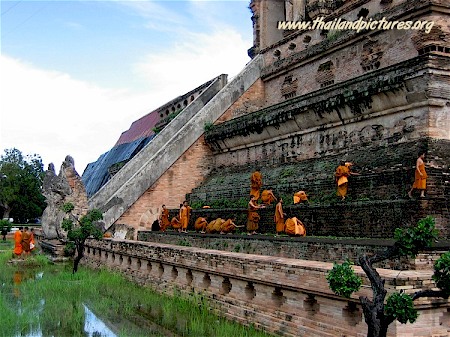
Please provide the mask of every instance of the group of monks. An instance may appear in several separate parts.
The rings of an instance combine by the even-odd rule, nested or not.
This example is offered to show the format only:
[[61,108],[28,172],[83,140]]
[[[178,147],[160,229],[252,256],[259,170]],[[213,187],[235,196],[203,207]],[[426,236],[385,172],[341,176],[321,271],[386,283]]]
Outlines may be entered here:
[[13,252],[16,257],[20,257],[21,255],[25,255],[25,256],[29,255],[32,250],[33,250],[35,246],[35,242],[34,238],[33,229],[30,230],[29,227],[20,227],[14,234],[14,248]]
[[[252,235],[257,234],[258,225],[260,218],[258,210],[265,207],[275,201],[278,201],[275,208],[274,220],[276,228],[277,235],[284,233],[295,236],[306,236],[306,229],[303,223],[298,218],[294,217],[286,219],[286,213],[284,213],[282,206],[283,200],[281,197],[277,200],[272,190],[264,190],[260,194],[260,190],[262,186],[262,176],[258,169],[251,174],[250,183],[251,181],[250,199],[248,206],[247,231],[248,235]],[[301,202],[308,202],[307,194],[303,191],[299,191],[294,194],[294,204]],[[262,203],[257,203],[260,197]]]
[[[187,233],[187,228],[191,217],[192,209],[186,200],[180,206],[179,213],[169,221],[169,211],[165,205],[163,205],[159,219],[160,231],[165,231],[171,227],[175,230],[181,233]],[[228,219],[226,220],[219,218],[209,222],[204,217],[200,217],[195,220],[194,228],[196,232],[205,233],[215,233],[226,234],[234,232],[235,229],[243,226],[238,226],[234,223],[235,219]]]
[[[335,171],[335,179],[337,186],[337,190],[336,194],[342,199],[340,200],[345,200],[348,192],[348,177],[352,175],[359,175],[359,173],[353,172],[351,170],[352,165],[353,167],[353,162],[346,162],[342,161]],[[424,159],[425,161],[425,152],[420,151],[417,158],[415,168],[415,177],[414,182],[411,188],[408,193],[408,197],[412,198],[412,194],[414,190],[418,190],[420,193],[420,198],[424,198],[426,189],[427,173],[426,174]]]
[[[283,198],[277,199],[272,190],[263,190],[261,193],[262,181],[262,175],[258,169],[250,176],[250,199],[248,203],[247,220],[246,230],[249,236],[257,233],[260,216],[257,211],[276,201],[274,219],[277,235],[284,233],[295,236],[306,236],[306,229],[304,224],[296,217],[286,218],[286,214],[283,210]],[[166,231],[169,226],[181,233],[186,233],[192,210],[187,201],[184,201],[180,206],[179,214],[169,221],[169,211],[164,204],[159,219],[160,231]],[[202,233],[216,233],[225,234],[234,232],[239,227],[244,227],[235,225],[235,219],[231,218],[226,220],[220,218],[210,221],[203,217],[199,217],[195,222],[194,227],[195,231]],[[352,175],[360,175],[351,170],[353,163],[342,161],[336,170],[334,176],[337,187],[336,195],[345,201],[348,191],[348,178]],[[424,197],[427,176],[424,163],[425,153],[421,152],[416,162],[415,179],[414,183],[408,194],[412,198],[412,192],[416,189],[420,191],[420,196]],[[305,202],[309,202],[305,191],[299,191],[293,194],[293,200],[294,204]]]

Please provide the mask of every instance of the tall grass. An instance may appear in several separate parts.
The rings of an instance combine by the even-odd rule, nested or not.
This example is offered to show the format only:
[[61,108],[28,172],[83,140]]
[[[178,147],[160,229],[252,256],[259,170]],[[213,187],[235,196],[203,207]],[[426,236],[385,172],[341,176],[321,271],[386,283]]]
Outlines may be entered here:
[[206,299],[198,295],[186,296],[179,294],[171,297],[157,293],[147,287],[143,287],[129,281],[120,275],[106,270],[93,270],[82,268],[73,275],[71,265],[50,265],[43,256],[33,256],[24,265],[14,265],[7,263],[12,253],[1,253],[0,259],[0,292],[0,336],[8,336],[40,330],[44,336],[84,336],[83,330],[85,319],[83,304],[85,304],[106,323],[113,328],[118,336],[171,336],[220,337],[251,337],[268,336],[265,333],[228,321],[213,314]]

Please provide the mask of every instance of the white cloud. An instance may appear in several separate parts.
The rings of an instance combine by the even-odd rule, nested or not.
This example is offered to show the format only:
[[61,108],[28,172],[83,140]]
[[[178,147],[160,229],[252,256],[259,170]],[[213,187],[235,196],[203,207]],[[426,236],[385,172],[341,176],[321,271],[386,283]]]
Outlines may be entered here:
[[52,161],[58,170],[66,155],[70,155],[74,158],[77,171],[82,174],[87,164],[96,160],[102,154],[112,147],[123,131],[127,130],[132,122],[172,99],[189,91],[220,74],[225,73],[234,76],[241,70],[249,60],[246,52],[251,41],[246,41],[236,32],[230,29],[223,29],[210,34],[194,33],[185,33],[174,42],[172,48],[148,54],[134,68],[135,76],[143,77],[149,84],[150,92],[138,94],[125,90],[116,90],[103,88],[75,79],[64,73],[40,69],[33,65],[4,55],[0,59],[1,80],[0,87],[0,150],[16,147],[24,154],[40,154],[46,166]]
[[120,135],[136,117],[147,113],[145,109],[151,99],[144,96],[135,96],[125,91],[103,89],[84,82],[75,80],[66,74],[38,69],[29,64],[2,55],[0,59],[0,68],[2,73],[0,90],[1,96],[1,123],[0,150],[16,147],[25,154],[40,154],[46,166],[51,161],[58,168],[67,154],[74,157],[77,170],[81,175],[88,162],[95,161],[99,155],[111,148]]
[[188,91],[205,82],[223,73],[233,76],[238,74],[249,60],[246,51],[251,42],[243,40],[241,35],[230,29],[226,29],[212,34],[196,33],[184,34],[183,38],[170,49],[146,55],[135,67],[135,75],[146,78],[151,84],[153,89],[158,91],[165,97],[169,99]]

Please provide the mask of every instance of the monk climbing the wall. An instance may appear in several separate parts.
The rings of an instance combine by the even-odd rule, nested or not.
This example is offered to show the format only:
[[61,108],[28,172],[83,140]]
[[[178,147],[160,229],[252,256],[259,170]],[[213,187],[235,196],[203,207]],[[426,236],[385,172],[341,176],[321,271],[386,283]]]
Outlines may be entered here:
[[205,233],[207,225],[208,225],[207,219],[203,217],[198,217],[195,222],[194,227],[194,228],[196,232]]
[[256,197],[256,200],[258,200],[260,196],[260,191],[262,184],[262,176],[258,169],[256,171],[252,173],[250,180],[251,180],[251,190],[250,195],[252,195]]
[[354,163],[341,161],[341,162],[337,169],[336,170],[335,174],[335,178],[337,185],[337,195],[341,197],[341,200],[345,200],[348,190],[348,177],[351,175],[359,175],[359,173],[352,172],[350,167],[354,165],[352,164]]
[[170,225],[169,216],[169,211],[164,204],[162,207],[160,216],[159,221],[160,219],[160,230],[164,232],[164,230],[165,232]]
[[257,211],[261,208],[263,208],[266,206],[257,204],[257,197],[251,194],[250,199],[250,200],[248,204],[248,212],[247,229],[248,235],[258,234],[257,233],[258,226],[260,218],[260,217]]
[[185,201],[184,200],[183,205],[180,210],[180,221],[182,226],[181,231],[183,233],[187,233],[187,229],[191,213],[192,208],[189,206],[187,201]]
[[426,173],[424,160],[425,158],[425,154],[424,152],[420,152],[416,162],[415,173],[415,179],[410,191],[408,193],[409,197],[412,198],[412,193],[414,189],[416,189],[420,191],[420,198],[424,198],[425,197],[424,192],[425,194],[426,187],[427,173]]
[[22,243],[22,227],[18,227],[20,228],[14,233],[14,244],[15,242],[13,253],[17,256],[21,256],[22,252],[23,252]]
[[294,192],[293,199],[294,204],[306,202],[306,203],[310,203],[309,202],[306,192],[305,194],[305,191],[299,191],[295,193]]
[[283,199],[280,197],[279,201],[276,206],[275,209],[274,220],[276,224],[276,229],[277,235],[279,235],[284,232],[285,228],[285,218],[286,214],[284,212],[282,207]]
[[273,191],[271,190],[264,190],[261,194],[261,199],[262,203],[269,205],[273,202],[277,201],[277,199],[273,193]]

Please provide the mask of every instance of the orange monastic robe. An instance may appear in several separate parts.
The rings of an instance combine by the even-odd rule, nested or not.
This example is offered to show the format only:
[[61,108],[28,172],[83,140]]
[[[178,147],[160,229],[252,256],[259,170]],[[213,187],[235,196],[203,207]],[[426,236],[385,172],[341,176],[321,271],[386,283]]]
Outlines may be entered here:
[[163,209],[161,213],[161,221],[160,230],[162,231],[166,231],[166,229],[170,226],[169,215],[169,211],[166,207],[166,209]]
[[345,197],[347,195],[348,187],[348,178],[350,175],[350,169],[346,166],[339,165],[335,173],[335,177],[337,184],[337,195],[341,197]]
[[207,219],[203,217],[199,217],[195,222],[194,227],[195,231],[200,232],[198,231],[205,232],[206,228],[206,227],[208,224]]
[[226,221],[222,223],[220,231],[221,235],[222,234],[232,233],[236,228],[236,226],[231,219],[227,219]]
[[15,244],[13,252],[17,255],[21,255],[23,251],[22,244],[22,232],[19,230],[17,230],[14,234],[14,240]]
[[286,220],[285,226],[285,230],[286,234],[300,236],[306,236],[306,231],[305,227],[301,221],[295,217]]
[[293,197],[294,204],[296,204],[304,201],[308,201],[308,199],[306,193],[303,191],[299,191],[295,193]]
[[426,174],[425,168],[425,164],[423,163],[422,162],[419,166],[419,170],[422,174],[422,177],[417,170],[416,168],[415,173],[415,179],[413,184],[413,188],[421,190],[425,190],[426,188],[427,172]]
[[277,200],[275,196],[272,191],[273,190],[264,190],[261,194],[261,200],[264,204],[268,204],[269,205]]
[[171,225],[173,229],[180,229],[181,227],[182,226],[178,216],[174,217],[173,217],[171,221]]
[[258,209],[250,205],[250,202],[249,204],[248,213],[247,226],[247,230],[250,231],[257,231],[260,218],[260,217],[257,211]]
[[282,207],[282,203],[280,202],[278,203],[277,204],[275,210],[274,220],[276,224],[276,231],[277,233],[284,232],[285,226],[284,217],[284,213]]
[[180,210],[180,220],[182,227],[183,231],[187,229],[190,217],[191,211],[192,208],[189,206],[183,206]]
[[22,241],[21,243],[23,251],[28,252],[26,253],[30,252],[31,248],[30,247],[31,237],[31,233],[25,230],[22,234]]
[[251,181],[251,190],[250,195],[252,195],[256,197],[256,199],[259,199],[260,195],[260,189],[262,185],[262,176],[260,172],[258,171],[254,171],[256,172],[253,172],[250,179]]
[[211,234],[216,233],[220,233],[222,225],[222,224],[226,221],[220,218],[217,218],[209,223],[206,228],[206,233],[210,233]]

